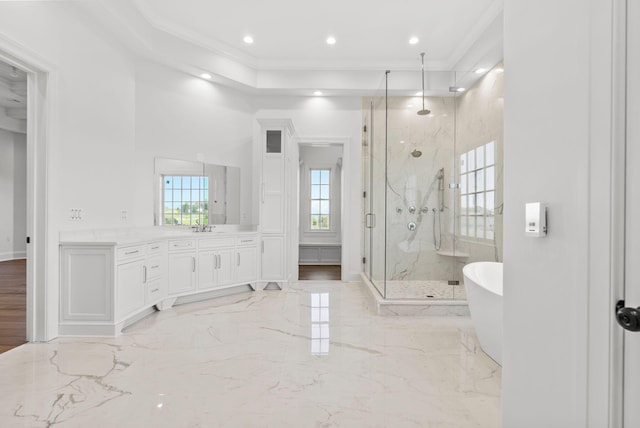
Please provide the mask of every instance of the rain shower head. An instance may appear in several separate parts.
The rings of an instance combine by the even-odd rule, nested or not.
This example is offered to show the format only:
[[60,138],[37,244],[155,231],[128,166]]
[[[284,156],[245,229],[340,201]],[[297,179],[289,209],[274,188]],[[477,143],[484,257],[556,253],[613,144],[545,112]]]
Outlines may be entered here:
[[[422,154],[422,152],[416,149],[414,149],[410,154],[415,158],[417,158],[421,156]],[[418,114],[420,114],[419,112]]]

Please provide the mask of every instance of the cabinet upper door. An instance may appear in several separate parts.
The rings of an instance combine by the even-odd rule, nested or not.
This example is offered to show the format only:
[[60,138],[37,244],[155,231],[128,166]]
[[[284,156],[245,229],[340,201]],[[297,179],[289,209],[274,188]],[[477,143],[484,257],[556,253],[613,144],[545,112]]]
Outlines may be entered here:
[[282,155],[284,150],[283,134],[282,130],[265,130],[265,144],[264,146],[265,154],[270,155]]

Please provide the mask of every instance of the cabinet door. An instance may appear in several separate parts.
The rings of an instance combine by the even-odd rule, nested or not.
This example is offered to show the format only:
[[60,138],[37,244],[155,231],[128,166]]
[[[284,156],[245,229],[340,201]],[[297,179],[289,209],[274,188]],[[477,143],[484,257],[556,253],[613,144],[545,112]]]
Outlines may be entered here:
[[262,280],[284,280],[284,237],[280,236],[263,236],[262,241]]
[[216,284],[217,258],[216,252],[212,251],[200,251],[198,255],[198,270],[197,274],[198,278],[198,282],[197,289],[206,289],[214,287]]
[[235,259],[234,257],[235,251],[232,249],[217,250],[218,264],[218,268],[216,271],[217,276],[216,280],[216,286],[221,286],[231,284],[234,282],[235,264]]
[[118,265],[117,269],[116,290],[116,319],[118,320],[143,307],[145,300],[144,270],[145,264],[144,259],[134,262]]
[[169,265],[168,286],[169,294],[173,294],[191,291],[195,290],[195,283],[196,259],[195,252],[188,252],[184,253],[177,253],[169,254]]
[[284,207],[285,203],[284,196],[284,185],[285,181],[284,172],[284,163],[282,159],[263,159],[263,174],[262,205],[261,228],[264,233],[284,233],[284,224],[285,214]]
[[237,268],[236,282],[241,283],[250,283],[257,280],[257,247],[242,247],[237,250],[236,262]]

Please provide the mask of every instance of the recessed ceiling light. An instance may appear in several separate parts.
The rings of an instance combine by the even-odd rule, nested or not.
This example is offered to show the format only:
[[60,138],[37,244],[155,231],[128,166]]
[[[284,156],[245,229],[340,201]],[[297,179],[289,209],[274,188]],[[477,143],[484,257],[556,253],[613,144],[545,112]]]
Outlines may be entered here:
[[504,71],[504,69],[502,68],[497,68],[493,71],[495,71],[495,73],[503,73]]
[[208,80],[212,78],[213,77],[209,74],[207,73],[204,73],[200,74],[200,77]]
[[483,68],[479,68],[474,71],[477,74],[481,74],[486,72],[487,70]]
[[449,92],[463,92],[467,89],[463,87],[452,86],[449,87]]
[[332,45],[336,44],[336,40],[335,37],[331,36],[330,36],[326,39],[326,43],[330,45]]
[[319,96],[323,95],[322,91],[318,91],[320,90],[316,91],[312,94],[315,96]]
[[414,36],[409,39],[409,44],[414,45],[418,43],[419,42],[419,38]]
[[422,93],[424,92],[420,91],[416,93],[415,96],[421,96],[424,94]]
[[254,40],[252,36],[248,35],[243,38],[244,43],[249,44],[253,44],[254,42]]

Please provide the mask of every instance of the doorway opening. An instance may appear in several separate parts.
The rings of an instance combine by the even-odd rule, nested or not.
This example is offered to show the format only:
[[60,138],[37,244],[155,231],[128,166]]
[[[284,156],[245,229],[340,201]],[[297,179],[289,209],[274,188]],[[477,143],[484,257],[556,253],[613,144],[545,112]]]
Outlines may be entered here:
[[298,257],[298,280],[340,280],[342,276],[342,229],[343,161],[343,142],[311,140],[299,143],[298,216],[299,220]]
[[27,73],[14,65],[0,60],[0,199],[3,208],[0,212],[0,353],[4,352],[27,342],[27,250],[26,246],[27,224]]

